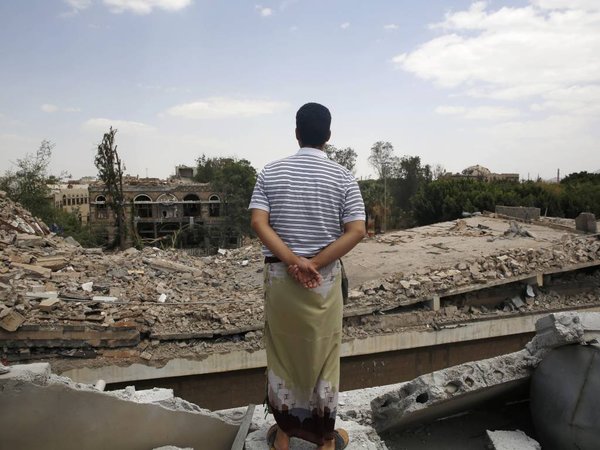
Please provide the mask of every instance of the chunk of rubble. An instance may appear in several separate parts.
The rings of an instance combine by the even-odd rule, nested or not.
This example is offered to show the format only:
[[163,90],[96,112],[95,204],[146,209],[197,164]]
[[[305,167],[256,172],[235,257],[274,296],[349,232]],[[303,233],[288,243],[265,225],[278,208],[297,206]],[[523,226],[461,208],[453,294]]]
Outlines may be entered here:
[[508,431],[501,430],[495,431],[485,430],[489,441],[490,447],[493,450],[541,450],[540,444],[535,440],[528,436],[522,430]]
[[428,421],[454,414],[505,392],[509,392],[527,382],[533,369],[527,365],[528,351],[522,350],[517,352],[479,361],[467,363],[423,375],[405,384],[399,389],[384,394],[371,401],[375,428],[380,432],[393,428],[402,427],[423,421]]

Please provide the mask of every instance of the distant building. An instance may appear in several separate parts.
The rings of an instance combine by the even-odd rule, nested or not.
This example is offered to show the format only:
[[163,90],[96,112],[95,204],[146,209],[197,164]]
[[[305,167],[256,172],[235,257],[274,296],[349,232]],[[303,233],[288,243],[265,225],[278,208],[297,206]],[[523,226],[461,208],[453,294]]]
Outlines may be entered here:
[[475,165],[466,168],[460,173],[453,174],[449,173],[442,175],[443,178],[466,179],[474,179],[487,182],[494,181],[502,181],[519,182],[519,173],[494,173],[485,167],[479,165]]
[[[179,234],[184,235],[190,245],[208,245],[211,239],[210,230],[222,224],[224,220],[224,205],[220,193],[214,191],[209,183],[194,183],[186,166],[177,166],[176,175],[168,180],[162,180],[155,178],[124,177],[123,181],[126,221],[128,227],[132,228],[137,237],[146,242],[150,242]],[[108,207],[105,187],[102,182],[89,185],[90,209],[90,224],[107,228],[110,237],[114,236],[115,217]]]
[[76,214],[82,224],[88,223],[90,210],[88,184],[82,182],[82,180],[70,180],[69,182],[60,184],[49,185],[51,200],[56,208],[72,213]]

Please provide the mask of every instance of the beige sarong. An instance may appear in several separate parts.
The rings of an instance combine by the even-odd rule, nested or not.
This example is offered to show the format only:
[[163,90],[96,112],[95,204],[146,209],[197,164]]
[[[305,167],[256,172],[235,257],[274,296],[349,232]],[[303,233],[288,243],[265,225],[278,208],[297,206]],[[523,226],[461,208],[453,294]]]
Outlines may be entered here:
[[343,305],[341,287],[341,267],[338,260],[320,270],[324,282],[314,290],[305,288],[287,274],[287,265],[280,263],[265,263],[265,344],[267,356],[268,398],[269,406],[280,428],[289,435],[322,445],[325,439],[333,439],[339,387],[340,357]]

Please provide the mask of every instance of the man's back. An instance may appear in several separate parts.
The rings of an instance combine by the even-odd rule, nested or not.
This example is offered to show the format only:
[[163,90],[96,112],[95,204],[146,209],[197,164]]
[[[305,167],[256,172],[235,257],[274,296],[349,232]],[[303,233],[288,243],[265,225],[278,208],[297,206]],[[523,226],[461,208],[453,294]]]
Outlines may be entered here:
[[302,148],[294,155],[270,163],[260,172],[250,207],[263,209],[269,212],[271,226],[294,253],[304,256],[312,256],[338,238],[342,234],[343,224],[364,217],[364,207],[357,184],[352,174],[344,167],[328,159],[323,151],[311,148]]

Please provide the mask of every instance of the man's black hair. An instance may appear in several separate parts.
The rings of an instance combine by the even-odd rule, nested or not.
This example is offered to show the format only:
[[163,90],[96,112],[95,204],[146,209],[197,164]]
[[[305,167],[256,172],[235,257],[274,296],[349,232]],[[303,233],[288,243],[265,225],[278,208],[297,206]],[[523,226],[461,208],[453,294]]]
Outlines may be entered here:
[[296,125],[300,142],[305,146],[319,147],[326,143],[330,136],[331,114],[327,107],[317,103],[307,103],[298,110],[296,116]]

